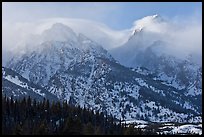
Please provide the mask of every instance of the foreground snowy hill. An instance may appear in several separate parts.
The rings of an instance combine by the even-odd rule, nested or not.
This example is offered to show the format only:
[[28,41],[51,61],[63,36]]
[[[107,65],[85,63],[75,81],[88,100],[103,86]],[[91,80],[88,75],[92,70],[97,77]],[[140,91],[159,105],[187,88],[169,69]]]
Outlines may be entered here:
[[194,124],[190,123],[186,123],[168,122],[157,122],[159,123],[150,122],[142,120],[129,120],[121,122],[127,126],[134,125],[135,128],[139,128],[143,130],[143,131],[147,130],[152,129],[158,134],[169,135],[189,135],[193,134],[202,135],[202,124],[200,123],[196,123]]

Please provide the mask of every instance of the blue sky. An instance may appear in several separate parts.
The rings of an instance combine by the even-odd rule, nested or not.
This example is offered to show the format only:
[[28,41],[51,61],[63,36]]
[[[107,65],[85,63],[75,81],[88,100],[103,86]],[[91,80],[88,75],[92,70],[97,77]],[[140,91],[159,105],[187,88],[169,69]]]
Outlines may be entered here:
[[172,19],[170,18],[176,19],[174,18],[185,19],[193,16],[201,21],[202,17],[202,3],[200,2],[140,2],[110,2],[106,3],[102,2],[75,2],[77,3],[71,2],[57,2],[59,3],[53,2],[33,2],[25,3],[27,2],[17,3],[10,3],[12,2],[6,3],[4,2],[2,7],[3,21],[8,22],[31,22],[42,19],[51,18],[61,17],[66,18],[80,18],[92,20],[97,21],[104,23],[111,28],[120,30],[121,29],[125,29],[131,27],[134,21],[148,15],[158,14],[165,18]]

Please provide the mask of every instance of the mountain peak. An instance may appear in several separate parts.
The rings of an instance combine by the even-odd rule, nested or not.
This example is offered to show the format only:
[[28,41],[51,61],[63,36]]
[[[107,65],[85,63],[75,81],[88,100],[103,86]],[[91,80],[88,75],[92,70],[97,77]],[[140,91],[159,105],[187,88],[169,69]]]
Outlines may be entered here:
[[155,18],[159,16],[160,15],[156,14],[151,17]]
[[67,28],[69,27],[61,23],[56,23],[52,25],[52,28],[65,28],[63,27]]
[[160,15],[159,14],[155,14],[153,15],[152,16],[153,19],[160,17]]
[[143,31],[145,28],[145,30],[147,29],[153,31],[151,30],[156,31],[158,31],[154,29],[158,27],[154,27],[159,25],[159,24],[164,22],[164,20],[159,14],[155,14],[153,15],[144,17],[140,19],[135,21],[133,25],[132,31],[132,35],[134,35],[139,32]]
[[60,31],[62,32],[64,29],[66,32],[75,33],[71,28],[64,24],[60,23],[56,23],[52,25],[50,29],[47,30],[51,30]]
[[153,21],[159,21],[163,18],[158,14],[154,14],[154,15],[147,16],[142,18],[142,19],[136,21],[146,20]]
[[77,41],[77,37],[75,32],[72,29],[65,25],[61,23],[56,23],[52,25],[51,28],[48,29],[43,32],[42,35],[44,41],[69,41],[69,40],[73,41]]

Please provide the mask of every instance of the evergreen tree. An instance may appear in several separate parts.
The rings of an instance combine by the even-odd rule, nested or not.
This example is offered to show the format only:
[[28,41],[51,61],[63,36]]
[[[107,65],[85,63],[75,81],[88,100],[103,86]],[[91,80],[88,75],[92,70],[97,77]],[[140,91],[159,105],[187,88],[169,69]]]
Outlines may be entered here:
[[20,125],[21,124],[17,124],[14,130],[13,134],[16,135],[22,135],[22,129]]
[[2,133],[8,135],[14,134],[17,135],[49,135],[47,134],[56,135],[67,135],[72,134],[79,135],[83,134],[90,135],[97,134],[95,135],[100,135],[105,134],[103,135],[112,134],[118,135],[125,134],[143,134],[143,131],[138,132],[138,130],[132,127],[128,127],[125,125],[121,124],[121,120],[116,124],[112,115],[107,115],[107,113],[96,111],[96,113],[92,110],[85,108],[81,108],[77,106],[70,105],[65,102],[52,102],[51,107],[49,100],[37,101],[35,99],[33,100],[29,97],[14,101],[13,98],[2,97]]
[[90,123],[85,124],[83,129],[83,133],[86,135],[93,135],[94,133],[94,129],[93,125],[89,122]]

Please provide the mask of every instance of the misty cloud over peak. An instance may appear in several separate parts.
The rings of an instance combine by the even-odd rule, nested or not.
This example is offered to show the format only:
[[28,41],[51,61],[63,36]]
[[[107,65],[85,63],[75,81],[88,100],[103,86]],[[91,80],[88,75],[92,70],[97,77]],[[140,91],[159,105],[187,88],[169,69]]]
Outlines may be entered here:
[[129,39],[130,40],[121,47],[126,48],[134,48],[138,50],[145,49],[153,45],[157,41],[163,41],[163,45],[160,44],[160,49],[156,52],[161,54],[161,53],[170,55],[181,59],[185,59],[191,55],[197,63],[201,64],[202,46],[202,24],[197,20],[187,20],[187,19],[182,21],[170,20],[165,19],[157,14],[156,15],[148,16],[138,20],[134,22],[132,29],[132,33]]
[[[166,23],[162,17],[160,15],[156,14],[155,15],[143,17],[144,18],[134,21],[133,26],[133,30],[141,30],[147,28],[148,28],[149,31],[156,31],[156,32],[161,29],[157,28],[157,27],[161,27],[161,23],[162,24],[165,24]],[[158,26],[159,24],[160,26]]]
[[54,24],[53,24],[51,28],[46,30],[42,33],[42,40],[45,41],[66,41],[68,40],[77,41],[77,37],[75,32],[69,27],[68,26],[61,23],[56,23]]
[[[2,37],[3,41],[3,45],[2,47],[3,51],[16,52],[23,52],[24,49],[29,48],[26,46],[37,45],[43,41],[48,40],[56,40],[63,41],[69,39],[76,40],[76,35],[82,34],[101,45],[106,49],[109,50],[123,45],[129,40],[137,33],[137,38],[136,44],[140,43],[140,46],[147,47],[156,41],[165,41],[166,43],[170,43],[166,51],[161,51],[176,56],[183,57],[191,53],[196,54],[196,58],[201,56],[202,42],[202,23],[196,19],[194,20],[180,20],[179,21],[173,20],[168,20],[164,19],[158,14],[148,16],[138,20],[134,21],[133,25],[131,28],[123,30],[115,30],[110,28],[104,24],[97,22],[83,19],[63,18],[55,18],[39,20],[35,22],[29,23],[16,23],[10,24],[3,21],[3,32]],[[134,46],[135,39],[132,45]]]

